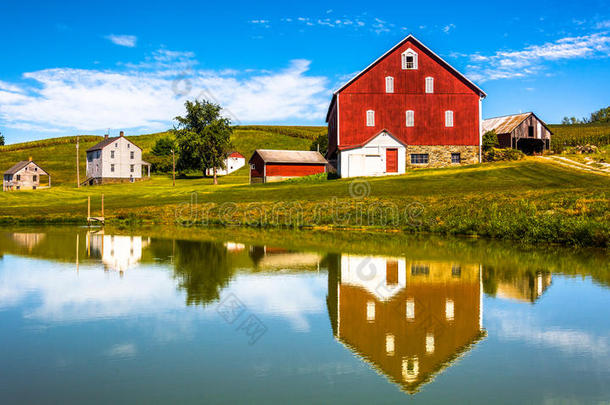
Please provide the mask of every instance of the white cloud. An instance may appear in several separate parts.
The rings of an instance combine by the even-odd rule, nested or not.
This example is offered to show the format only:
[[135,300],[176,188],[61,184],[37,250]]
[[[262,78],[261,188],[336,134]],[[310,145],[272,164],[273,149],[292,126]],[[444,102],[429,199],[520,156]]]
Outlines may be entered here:
[[173,117],[182,114],[184,100],[204,97],[225,106],[225,113],[236,123],[250,122],[255,123],[295,120],[322,121],[329,92],[326,78],[307,75],[311,63],[306,60],[293,60],[286,68],[273,71],[243,71],[227,70],[219,71],[195,69],[197,63],[193,53],[159,50],[140,64],[126,64],[114,70],[98,70],[67,68],[53,68],[22,74],[28,85],[0,82],[0,122],[7,127],[50,132],[61,130],[75,132],[97,131],[109,128],[133,129],[154,131],[171,127]]
[[606,33],[596,33],[588,35],[562,38],[545,44],[528,46],[521,50],[509,51],[498,51],[490,56],[485,56],[478,53],[470,56],[471,62],[478,62],[469,66],[469,76],[474,80],[480,82],[501,79],[519,78],[537,74],[544,70],[546,63],[554,61],[610,56],[610,36]]
[[456,28],[457,27],[453,24],[448,24],[442,28],[442,31],[447,34],[452,30]]
[[610,20],[605,20],[607,21],[602,21],[597,23],[596,26],[597,29],[605,29],[610,28]]
[[136,47],[137,37],[132,35],[119,35],[111,34],[104,37],[116,45],[127,47]]

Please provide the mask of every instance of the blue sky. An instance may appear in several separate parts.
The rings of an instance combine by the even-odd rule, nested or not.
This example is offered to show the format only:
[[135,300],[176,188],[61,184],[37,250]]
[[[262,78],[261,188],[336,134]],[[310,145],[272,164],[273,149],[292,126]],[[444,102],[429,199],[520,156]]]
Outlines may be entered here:
[[411,33],[484,89],[489,94],[483,105],[483,115],[487,117],[532,110],[549,123],[558,122],[565,114],[581,117],[610,104],[610,3],[606,1],[562,2],[511,2],[509,6],[485,2],[322,2],[178,2],[142,1],[68,2],[57,3],[3,0],[0,4],[0,129],[9,143],[63,135],[116,133],[122,129],[132,134],[163,130],[172,126],[172,117],[182,113],[184,100],[202,96],[222,104],[235,123],[322,125],[332,91],[407,35]]

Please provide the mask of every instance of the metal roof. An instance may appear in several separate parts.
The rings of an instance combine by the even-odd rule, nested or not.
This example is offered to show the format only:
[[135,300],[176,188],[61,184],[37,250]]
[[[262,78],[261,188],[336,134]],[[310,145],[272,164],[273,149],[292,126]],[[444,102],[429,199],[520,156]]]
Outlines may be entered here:
[[529,112],[527,113],[517,114],[498,117],[487,119],[482,121],[483,132],[486,132],[494,130],[497,134],[501,134],[510,133],[527,118],[534,113]]
[[47,172],[42,169],[39,165],[30,160],[25,160],[27,161],[20,161],[3,173],[6,174],[14,174],[18,172],[28,165],[30,163],[34,163],[34,165],[40,169],[42,173],[47,174],[49,174]]
[[254,152],[253,156],[257,154],[260,156],[265,163],[290,163],[313,164],[327,164],[327,160],[317,151],[306,151],[284,150],[273,150],[259,149]]
[[[88,149],[87,150],[86,152],[88,152],[102,149],[121,138],[121,136],[117,137],[107,138]],[[131,141],[126,138],[124,139],[126,139],[132,144],[138,148],[141,149],[140,147]]]

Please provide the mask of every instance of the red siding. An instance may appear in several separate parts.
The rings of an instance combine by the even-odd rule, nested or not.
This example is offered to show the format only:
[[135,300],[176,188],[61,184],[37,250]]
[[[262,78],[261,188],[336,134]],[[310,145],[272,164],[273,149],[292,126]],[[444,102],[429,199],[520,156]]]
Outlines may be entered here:
[[250,160],[250,164],[254,165],[254,168],[251,167],[250,172],[250,176],[253,177],[263,177],[264,175],[264,163],[261,157],[256,153],[255,153]]
[[[340,92],[338,99],[339,111],[339,137],[340,145],[348,145],[359,144],[385,129],[408,145],[479,145],[479,94],[463,79],[456,75],[435,58],[410,40],[408,40]],[[418,70],[402,70],[401,55],[409,47],[418,53]],[[445,128],[445,110],[454,110],[454,127]],[[434,78],[434,94],[425,94],[425,79],[428,75]],[[394,93],[385,93],[385,76],[394,76]],[[375,110],[375,127],[366,127],[366,110]],[[415,126],[407,128],[405,114],[407,110],[414,110]]]
[[325,172],[325,164],[281,164],[268,163],[266,166],[266,176],[304,176],[316,174]]

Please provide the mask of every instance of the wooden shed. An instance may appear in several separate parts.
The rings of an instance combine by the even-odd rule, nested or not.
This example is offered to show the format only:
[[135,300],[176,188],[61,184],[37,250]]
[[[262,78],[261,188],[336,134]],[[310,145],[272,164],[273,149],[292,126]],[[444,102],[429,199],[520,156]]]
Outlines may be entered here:
[[482,124],[483,133],[494,130],[497,135],[500,148],[511,148],[520,150],[527,154],[542,153],[546,150],[550,150],[550,145],[552,133],[545,123],[541,120],[533,112],[497,117],[484,120]]
[[[5,172],[3,176],[3,191],[18,190],[33,190],[51,187],[51,176],[44,170],[29,158],[31,160],[22,161],[18,162]],[[48,185],[40,187],[40,176],[43,175],[48,176]]]
[[250,167],[250,183],[261,183],[281,181],[291,178],[312,175],[326,172],[328,161],[317,151],[270,150],[260,149],[255,151],[249,161]]

